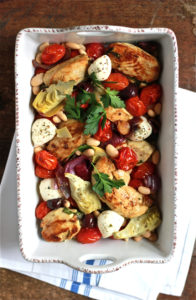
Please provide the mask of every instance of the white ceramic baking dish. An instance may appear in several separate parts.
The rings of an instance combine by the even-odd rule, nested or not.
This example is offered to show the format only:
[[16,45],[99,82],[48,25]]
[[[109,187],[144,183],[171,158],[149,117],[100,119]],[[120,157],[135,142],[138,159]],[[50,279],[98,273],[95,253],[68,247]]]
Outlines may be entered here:
[[[81,271],[96,273],[101,273],[114,271],[130,263],[163,263],[168,261],[173,254],[176,242],[176,186],[177,175],[176,162],[177,156],[176,141],[177,123],[176,96],[178,84],[178,59],[176,39],[174,34],[171,30],[164,28],[156,28],[140,29],[101,25],[95,25],[61,29],[28,28],[19,32],[16,39],[15,62],[16,96],[16,126],[17,158],[17,193],[20,249],[25,259],[34,262],[57,262],[66,264]],[[62,243],[45,242],[40,236],[35,215],[35,208],[38,202],[37,180],[34,174],[34,167],[32,159],[33,151],[30,132],[33,119],[33,112],[30,106],[31,91],[30,80],[34,72],[32,61],[39,44],[45,41],[54,42],[70,41],[78,43],[101,42],[113,42],[120,41],[129,42],[157,40],[162,45],[162,58],[163,68],[160,81],[163,88],[163,98],[162,125],[159,142],[161,153],[160,171],[162,180],[162,187],[159,202],[163,220],[159,230],[159,240],[155,243],[151,243],[144,239],[139,243],[132,241],[127,242],[108,239],[103,239],[94,244],[81,244],[73,240]],[[84,262],[89,259],[104,259],[112,261],[106,266],[90,266]]]

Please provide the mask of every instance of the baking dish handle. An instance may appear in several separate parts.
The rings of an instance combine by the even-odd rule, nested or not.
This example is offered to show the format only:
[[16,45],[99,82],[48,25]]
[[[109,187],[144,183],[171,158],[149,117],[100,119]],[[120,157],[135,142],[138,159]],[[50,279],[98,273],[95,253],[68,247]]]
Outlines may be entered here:
[[124,260],[120,260],[116,258],[109,255],[103,254],[86,254],[76,258],[73,258],[73,255],[70,262],[69,260],[69,265],[73,268],[74,268],[82,272],[91,273],[106,273],[115,271],[119,269],[124,265],[126,265],[126,261]]

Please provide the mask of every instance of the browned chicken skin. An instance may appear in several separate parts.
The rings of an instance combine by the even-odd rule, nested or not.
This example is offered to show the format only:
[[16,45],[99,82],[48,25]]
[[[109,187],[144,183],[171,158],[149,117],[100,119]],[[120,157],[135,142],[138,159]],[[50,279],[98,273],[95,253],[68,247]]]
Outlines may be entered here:
[[[140,81],[151,82],[157,80],[159,76],[160,70],[160,66],[158,60],[153,56],[146,52],[140,48],[128,43],[114,43],[109,46],[113,51],[108,53],[108,54],[112,62],[112,68],[121,72]],[[115,56],[113,53],[119,54]]]

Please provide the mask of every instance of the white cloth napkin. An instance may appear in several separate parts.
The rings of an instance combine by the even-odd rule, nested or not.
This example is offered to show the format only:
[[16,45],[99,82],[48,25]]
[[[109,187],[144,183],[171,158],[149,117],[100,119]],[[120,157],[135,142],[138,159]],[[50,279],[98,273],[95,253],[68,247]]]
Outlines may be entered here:
[[[89,274],[76,271],[62,264],[56,264],[48,263],[44,264],[38,263],[32,263],[25,261],[20,252],[18,244],[17,214],[16,191],[15,148],[15,138],[13,141],[1,185],[0,218],[0,267],[10,269],[27,275],[71,291],[80,294],[88,296],[95,299],[114,300],[125,299],[135,299],[150,300],[156,299],[158,294],[162,293],[180,296],[183,290],[189,267],[196,234],[195,201],[195,194],[192,188],[195,184],[195,173],[196,167],[195,148],[196,144],[195,139],[195,123],[196,93],[179,89],[178,102],[178,119],[179,125],[178,132],[179,136],[178,145],[179,158],[178,175],[179,179],[178,184],[178,202],[177,213],[178,217],[177,238],[177,244],[175,254],[171,261],[165,264],[132,264],[112,273],[102,275]],[[105,260],[98,261],[89,261],[88,264],[105,264]]]

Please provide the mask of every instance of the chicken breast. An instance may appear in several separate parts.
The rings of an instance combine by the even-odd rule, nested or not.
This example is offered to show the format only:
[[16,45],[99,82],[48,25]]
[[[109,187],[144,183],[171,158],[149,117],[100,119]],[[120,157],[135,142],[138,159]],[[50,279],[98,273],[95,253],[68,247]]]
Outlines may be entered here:
[[80,230],[81,228],[80,223],[75,214],[68,214],[64,212],[64,208],[59,208],[55,210],[53,210],[46,215],[42,220],[41,224],[42,232],[41,231],[42,236],[46,241],[61,242],[72,239]]
[[148,160],[148,159],[152,154],[155,148],[154,147],[154,146],[145,141],[131,141],[127,140],[127,143],[130,148],[135,152],[138,158],[138,165],[142,163],[143,163]]
[[[146,52],[140,48],[128,43],[114,43],[109,46],[113,50],[107,54],[112,62],[112,68],[132,77],[133,77],[140,81],[151,82],[157,80],[159,76],[160,72],[160,66],[158,60],[153,56]],[[115,55],[112,53],[116,53]]]
[[77,84],[83,80],[88,66],[88,56],[86,55],[79,55],[55,66],[47,71],[44,75],[43,82],[48,86],[52,83],[56,83],[59,81],[67,82],[72,80],[76,82],[74,83]]
[[107,118],[108,119],[112,122],[121,121],[127,121],[133,118],[133,117],[126,109],[122,108],[114,108],[111,106],[110,106],[105,109],[106,110],[106,114]]
[[[149,201],[150,197],[148,197],[148,199],[138,192],[133,188],[125,185],[118,189],[114,188],[112,189],[112,193],[105,193],[104,197],[99,198],[107,204],[110,209],[116,212],[122,216],[128,218],[133,218],[139,216],[143,214],[147,211],[149,206],[152,204],[150,200]],[[100,158],[96,165],[97,170],[100,172],[107,174],[112,180],[115,175],[116,175],[116,169],[114,164],[107,157],[104,157]],[[94,184],[94,178],[91,183]]]
[[84,124],[76,120],[70,119],[69,120],[65,122],[61,122],[60,126],[59,127],[61,128],[65,126],[66,126],[72,136],[71,138],[58,137],[54,137],[54,139],[50,141],[47,147],[48,152],[49,151],[57,157],[61,161],[71,154],[78,147],[86,142],[86,140],[89,136],[83,134],[84,126]]

